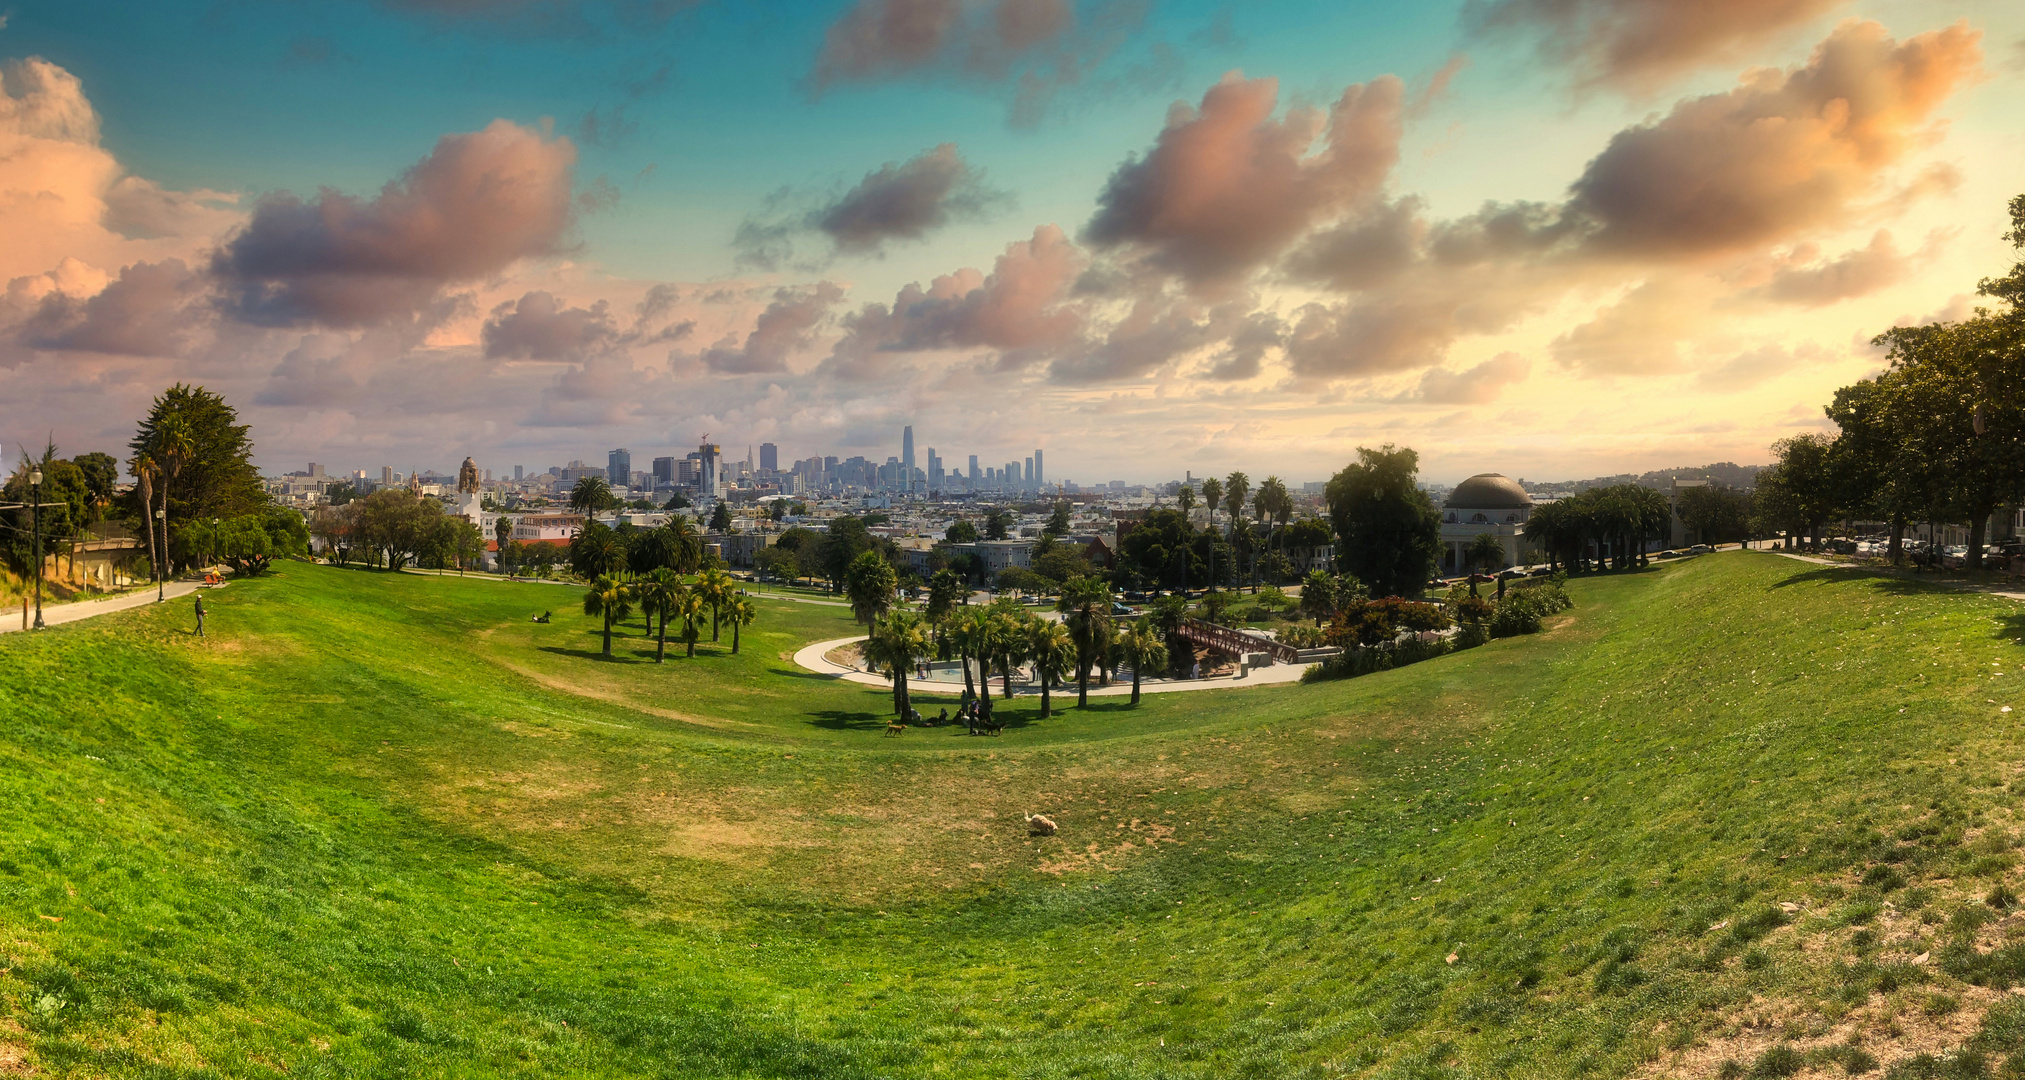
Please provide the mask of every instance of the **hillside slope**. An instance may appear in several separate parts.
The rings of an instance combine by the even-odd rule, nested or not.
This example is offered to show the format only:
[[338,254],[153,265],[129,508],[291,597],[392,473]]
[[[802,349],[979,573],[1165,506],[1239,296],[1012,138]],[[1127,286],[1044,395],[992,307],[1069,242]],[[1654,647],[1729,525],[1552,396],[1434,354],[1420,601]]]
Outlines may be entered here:
[[[636,620],[606,663],[569,589],[301,567],[213,594],[210,639],[188,636],[180,604],[0,640],[0,792],[14,813],[0,840],[0,1067],[79,1076],[848,1076],[1713,1075],[1730,1060],[1768,1075],[1876,1064],[1926,1076],[1919,1052],[1950,1053],[1951,1076],[1996,1066],[2025,1038],[2025,1017],[1991,1005],[2025,972],[2025,944],[2011,945],[2019,803],[2017,680],[2025,613],[2010,603],[1741,553],[1571,584],[1579,606],[1549,632],[1346,683],[1168,695],[1040,720],[1023,700],[1001,740],[922,730],[881,738],[887,694],[797,674],[784,658],[796,645],[849,632],[843,610],[766,600],[737,657],[725,646],[656,666]],[[1021,815],[1040,810],[1063,824],[1060,837],[1029,839]]]

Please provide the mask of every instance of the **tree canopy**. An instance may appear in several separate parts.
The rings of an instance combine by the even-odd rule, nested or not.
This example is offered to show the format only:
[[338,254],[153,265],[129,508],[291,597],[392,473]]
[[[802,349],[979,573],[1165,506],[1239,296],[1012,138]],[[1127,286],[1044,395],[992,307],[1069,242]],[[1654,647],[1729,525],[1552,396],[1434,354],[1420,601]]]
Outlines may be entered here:
[[1378,449],[1358,448],[1359,459],[1344,468],[1327,485],[1326,492],[1332,523],[1339,538],[1338,564],[1367,585],[1375,596],[1420,596],[1438,564],[1440,545],[1440,516],[1432,501],[1417,485],[1417,452],[1388,444]]

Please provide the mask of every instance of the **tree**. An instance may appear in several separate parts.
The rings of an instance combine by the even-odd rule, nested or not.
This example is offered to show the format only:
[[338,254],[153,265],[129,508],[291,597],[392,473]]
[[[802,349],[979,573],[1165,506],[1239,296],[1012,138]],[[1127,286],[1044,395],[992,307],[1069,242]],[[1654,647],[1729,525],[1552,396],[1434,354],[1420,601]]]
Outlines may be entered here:
[[590,580],[606,575],[619,573],[628,569],[626,541],[614,530],[600,522],[593,519],[585,521],[570,541],[568,555],[572,571],[580,578]]
[[756,568],[764,575],[783,580],[791,580],[798,576],[799,562],[796,550],[781,547],[778,543],[764,547],[755,557]]
[[979,537],[976,526],[968,520],[958,518],[948,529],[945,534],[945,539],[949,542],[955,544],[963,544],[976,543]]
[[588,515],[596,515],[614,506],[616,501],[607,477],[593,474],[581,477],[574,484],[567,504],[572,511]]
[[596,578],[584,595],[583,610],[586,615],[601,616],[603,621],[603,657],[611,659],[612,628],[615,622],[623,621],[630,613],[632,602],[631,590],[621,579],[611,574],[603,574]]
[[1470,591],[1472,596],[1478,596],[1478,584],[1475,579],[1478,571],[1488,573],[1503,569],[1505,565],[1505,550],[1501,539],[1493,533],[1481,533],[1474,537],[1463,553],[1466,566],[1471,570]]
[[864,552],[873,550],[876,546],[861,518],[845,515],[831,521],[821,542],[817,547],[816,572],[825,578],[833,591],[842,591],[848,570]]
[[[964,672],[966,698],[975,695],[977,689],[973,682],[970,664],[974,657],[982,662],[989,644],[989,627],[990,613],[987,609],[964,607],[951,612],[946,621],[945,632],[950,642],[957,648]],[[983,665],[984,693],[988,695],[989,672],[988,663]]]
[[686,587],[676,594],[671,607],[671,617],[679,618],[683,621],[682,636],[688,658],[694,658],[696,645],[700,637],[700,623],[708,607],[704,599],[695,589]]
[[[237,411],[220,396],[200,387],[178,383],[156,398],[129,446],[134,455],[146,455],[163,468],[153,492],[167,513],[164,531],[198,520],[228,519],[259,511],[268,502],[252,459],[253,448],[248,425],[238,423]],[[153,518],[147,508],[142,508],[144,518]]]
[[[1713,544],[1736,542],[1749,536],[1750,493],[1724,485],[1710,484],[1682,489],[1678,497],[1678,512],[1683,523],[1692,533],[1696,543]],[[1529,521],[1527,533],[1530,537],[1534,530]]]
[[968,590],[957,575],[946,569],[937,572],[930,578],[928,599],[925,608],[925,614],[931,620],[941,621],[960,601],[965,600]]
[[1176,501],[1178,506],[1185,518],[1191,514],[1193,509],[1197,505],[1196,492],[1192,486],[1184,484],[1178,491]]
[[908,688],[908,675],[915,665],[930,652],[931,645],[926,627],[918,614],[906,610],[881,613],[872,624],[870,634],[864,646],[864,653],[867,659],[888,669],[894,688],[894,711],[903,718],[910,714],[911,704]]
[[869,626],[893,607],[897,585],[897,576],[890,563],[875,551],[867,550],[860,553],[852,562],[844,575],[844,590],[857,621]]
[[708,524],[709,531],[721,533],[729,533],[733,526],[732,516],[729,504],[720,500],[713,508]]
[[1043,545],[1037,545],[1031,563],[1033,572],[1058,584],[1077,577],[1090,576],[1097,572],[1080,546],[1065,543],[1051,542]]
[[1013,566],[1001,571],[993,582],[995,590],[1002,593],[1026,595],[1039,595],[1052,590],[1057,583],[1028,568]]
[[1359,460],[1348,465],[1327,484],[1326,493],[1332,523],[1340,540],[1338,564],[1369,587],[1374,596],[1420,596],[1438,564],[1440,547],[1440,514],[1424,491],[1416,486],[1418,456],[1413,450],[1388,444],[1378,449],[1358,448]]
[[1204,503],[1210,514],[1212,530],[1216,527],[1216,515],[1222,504],[1223,493],[1223,482],[1214,476],[1203,481],[1201,490]]
[[1756,503],[1759,514],[1786,533],[1792,548],[1804,537],[1818,544],[1821,524],[1834,514],[1836,487],[1830,460],[1831,439],[1819,433],[1808,433],[1777,441],[1771,448],[1777,460],[1773,468],[1761,472],[1756,485]]
[[1130,704],[1135,707],[1140,703],[1142,674],[1145,670],[1165,668],[1168,663],[1168,651],[1163,634],[1151,620],[1144,618],[1132,621],[1119,636],[1116,647],[1119,663],[1132,670],[1132,688]]
[[767,515],[769,521],[775,523],[783,523],[787,515],[787,502],[783,499],[775,499],[769,504]]
[[665,643],[668,620],[677,614],[680,598],[688,591],[679,574],[664,565],[652,569],[634,584],[634,594],[646,618],[657,622],[656,635],[657,644],[656,663],[663,663],[665,659]]
[[722,610],[733,600],[737,592],[736,581],[723,570],[712,568],[699,573],[694,590],[711,608],[712,643],[719,641],[719,623]]
[[1036,676],[1041,685],[1041,718],[1052,716],[1051,686],[1062,678],[1072,666],[1080,669],[1083,665],[1078,647],[1071,639],[1071,631],[1061,623],[1043,619],[1033,619],[1026,626],[1025,654],[1034,665]]
[[1057,500],[1053,505],[1050,517],[1043,531],[1044,536],[1060,537],[1068,534],[1071,528],[1071,504],[1066,500]]
[[403,488],[385,488],[374,492],[353,504],[358,538],[363,545],[384,556],[386,570],[397,571],[429,549],[439,521],[442,517],[442,504],[436,500],[421,497]]
[[1250,492],[1250,481],[1247,475],[1240,471],[1233,471],[1224,481],[1222,487],[1226,509],[1230,512],[1234,534],[1242,529],[1244,512],[1247,498]]
[[671,513],[678,510],[690,508],[693,504],[690,498],[684,493],[680,491],[673,492],[667,502],[661,508]]
[[1008,700],[1012,698],[1011,673],[1024,655],[1024,625],[1031,617],[1025,610],[1012,601],[1001,599],[992,603],[986,636],[985,650],[981,655],[985,660],[984,667],[989,671],[990,661],[995,660],[1002,680],[1002,697]]
[[1337,607],[1336,582],[1326,571],[1312,570],[1303,581],[1300,608],[1304,615],[1314,619],[1318,628],[1334,616]]
[[755,604],[745,596],[739,595],[731,598],[724,608],[724,618],[733,628],[734,636],[732,654],[737,655],[740,651],[740,632],[742,627],[751,625],[756,619],[757,610]]
[[84,486],[89,497],[90,521],[96,522],[104,519],[115,497],[119,470],[119,462],[111,455],[100,452],[91,452],[75,456],[71,461],[81,473]]
[[508,561],[510,544],[512,544],[514,524],[510,517],[502,515],[496,519],[494,527],[494,539],[499,555],[501,570],[505,569]]
[[1086,707],[1090,669],[1102,658],[1108,655],[1112,628],[1111,609],[1113,602],[1109,587],[1099,578],[1081,577],[1065,583],[1056,608],[1066,616],[1065,621],[1075,646],[1075,668],[1078,687],[1078,708]]
[[995,508],[987,511],[985,534],[987,540],[1004,540],[1008,538],[1009,529],[1016,523],[1016,517],[1009,509]]

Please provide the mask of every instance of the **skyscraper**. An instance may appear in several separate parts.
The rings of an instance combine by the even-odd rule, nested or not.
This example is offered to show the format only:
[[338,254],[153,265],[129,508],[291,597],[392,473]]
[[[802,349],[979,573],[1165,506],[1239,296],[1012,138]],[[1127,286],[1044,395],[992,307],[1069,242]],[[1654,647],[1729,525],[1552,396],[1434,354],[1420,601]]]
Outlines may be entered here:
[[1029,457],[1024,460],[1023,467],[1023,473],[1024,487],[1029,490],[1034,489],[1035,465],[1033,458]]
[[631,473],[630,454],[629,450],[623,448],[610,451],[608,457],[607,477],[611,486],[618,489],[623,489],[629,486]]
[[652,464],[652,471],[656,487],[666,484],[672,484],[676,482],[676,460],[673,456],[655,457]]
[[759,467],[763,472],[772,473],[778,471],[778,452],[776,444],[770,442],[759,445]]
[[968,456],[968,477],[974,484],[982,479],[981,475],[978,456],[974,454]]
[[517,464],[514,468],[514,478],[516,482],[524,480],[524,467]]
[[705,442],[699,446],[698,454],[699,494],[705,498],[716,499],[719,494],[719,469],[718,458],[721,452],[721,446]]
[[1036,489],[1041,487],[1045,484],[1043,451],[1037,448],[1033,456],[1033,478]]
[[913,476],[915,465],[913,428],[909,425],[903,428],[903,444],[900,464],[901,468],[901,489],[909,494],[913,493]]

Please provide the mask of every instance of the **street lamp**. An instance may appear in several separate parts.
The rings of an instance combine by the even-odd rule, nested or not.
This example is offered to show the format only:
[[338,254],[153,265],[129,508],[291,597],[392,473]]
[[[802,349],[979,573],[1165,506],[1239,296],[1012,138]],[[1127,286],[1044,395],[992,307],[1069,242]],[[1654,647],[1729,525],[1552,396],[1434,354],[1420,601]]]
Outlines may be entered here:
[[167,554],[166,509],[159,508],[153,513],[162,537],[161,558],[162,565],[155,567],[158,583],[158,603],[165,601],[165,584],[167,569]]
[[36,573],[34,629],[44,629],[42,606],[42,585],[43,563],[40,532],[40,487],[43,481],[43,472],[38,466],[31,471],[33,547]]

